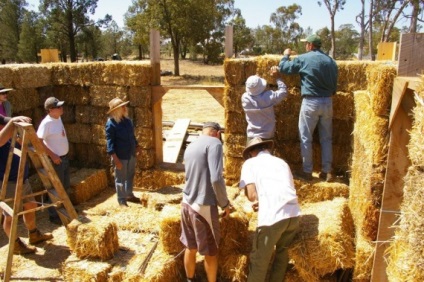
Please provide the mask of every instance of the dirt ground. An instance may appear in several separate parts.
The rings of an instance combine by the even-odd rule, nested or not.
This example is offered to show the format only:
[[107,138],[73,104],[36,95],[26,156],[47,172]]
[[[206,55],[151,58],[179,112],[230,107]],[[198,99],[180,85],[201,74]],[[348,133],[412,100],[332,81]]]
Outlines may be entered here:
[[[62,271],[66,261],[72,258],[66,239],[66,231],[64,227],[51,224],[48,220],[48,211],[39,211],[37,215],[37,226],[43,232],[53,232],[54,240],[37,245],[37,254],[23,256],[17,255],[13,256],[12,275],[11,281],[64,281]],[[165,95],[162,102],[163,121],[174,121],[179,118],[190,118],[192,122],[216,121],[224,126],[224,109],[216,100],[205,91],[172,90]],[[222,65],[216,66],[203,65],[200,61],[195,62],[182,59],[180,63],[180,71],[181,77],[165,76],[160,80],[163,85],[223,84],[224,69]],[[111,262],[118,267],[125,267],[125,263],[134,253],[141,254],[147,254],[152,244],[152,235],[136,233],[122,230],[118,232],[120,248],[116,261]],[[87,203],[76,206],[80,215],[94,220],[99,214],[99,205],[105,214],[113,213],[117,206],[114,189],[110,187],[98,197]],[[0,276],[4,273],[7,258],[8,246],[8,239],[3,230],[0,234]],[[129,203],[130,207],[126,212],[119,211],[123,218],[129,218],[132,211],[142,212],[141,205]],[[173,71],[173,60],[162,60],[160,69]],[[18,229],[18,235],[26,241],[28,235],[21,219]],[[152,229],[150,234],[157,234],[157,230]],[[154,222],[154,216],[150,222]],[[150,221],[143,217],[144,221]]]

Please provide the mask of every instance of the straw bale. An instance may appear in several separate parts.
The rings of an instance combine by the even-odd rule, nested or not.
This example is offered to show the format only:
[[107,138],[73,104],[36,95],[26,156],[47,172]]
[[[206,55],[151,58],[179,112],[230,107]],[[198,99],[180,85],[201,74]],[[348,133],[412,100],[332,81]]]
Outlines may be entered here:
[[283,142],[288,141],[294,141],[299,142],[298,118],[298,116],[296,115],[279,115],[277,120],[276,121],[276,129],[275,134],[276,148],[278,148],[278,145]]
[[225,110],[225,134],[241,134],[246,135],[247,123],[244,113],[241,113],[229,111]]
[[140,281],[152,282],[185,281],[185,273],[183,259],[183,255],[170,255],[163,251],[161,244],[158,244],[158,246],[149,262],[142,280]]
[[94,84],[101,85],[116,85],[139,86],[149,86],[151,79],[151,67],[150,63],[142,62],[118,62],[109,62],[97,64],[99,69],[97,70],[101,73],[96,73],[96,75],[93,75],[93,80]]
[[90,87],[90,89],[89,93],[91,101],[91,105],[97,106],[100,107],[109,107],[109,101],[116,97],[121,99],[125,101],[128,101],[128,87],[126,86],[115,86],[95,85]]
[[346,150],[350,153],[352,153],[353,138],[353,134],[354,124],[353,119],[349,120],[343,119],[334,119],[333,117],[333,144],[343,145],[346,146]]
[[68,257],[63,266],[62,273],[64,281],[70,281],[89,282],[93,281],[100,282],[108,282],[108,272],[112,269],[112,265],[106,262],[102,262],[86,260],[79,260],[74,254]]
[[[351,121],[354,117],[354,111],[355,107],[354,100],[354,96],[352,92],[345,92],[337,91],[336,95],[333,96],[333,120],[340,120]],[[337,132],[334,129],[333,132]]]
[[135,135],[140,147],[144,149],[150,149],[154,147],[153,140],[153,136],[154,136],[152,128],[148,128],[140,126],[137,123],[137,125],[135,128]]
[[10,67],[13,72],[13,84],[15,88],[34,88],[43,87],[51,84],[52,72],[51,68],[45,65],[29,64],[18,64],[16,65],[11,65]]
[[152,94],[151,87],[147,86],[139,86],[141,87],[134,86],[130,86],[128,92],[128,98],[130,102],[130,105],[134,107],[138,107],[150,109],[152,106],[152,97],[151,99]]
[[[424,281],[424,258],[423,254],[424,246],[424,189],[424,172],[423,168],[424,162],[421,162],[421,165],[411,166],[408,170],[407,174],[404,178],[405,182],[403,200],[401,207],[401,212],[399,224],[395,232],[394,243],[388,248],[389,258],[388,272],[390,268],[391,275],[391,281]],[[422,120],[415,120],[413,124],[413,128],[411,132],[411,139],[419,139],[423,141]],[[424,107],[421,104],[416,107]],[[420,147],[422,148],[422,142]]]
[[244,114],[243,108],[242,107],[241,98],[245,91],[245,86],[230,86],[226,85],[224,89],[224,93],[223,97],[224,107],[226,111]]
[[70,143],[70,146],[73,147],[74,155],[73,162],[79,163],[79,167],[104,167],[110,163],[110,158],[106,152],[106,147],[100,145],[80,143]]
[[220,219],[221,240],[219,246],[219,257],[228,257],[233,254],[244,254],[248,253],[251,249],[251,243],[250,234],[248,229],[249,225],[249,218],[244,212],[235,212],[231,213],[228,217]]
[[69,142],[78,143],[83,143],[90,144],[92,140],[92,133],[91,126],[87,124],[83,124],[75,123],[73,124],[66,124],[66,126],[65,126]]
[[15,87],[13,81],[14,76],[13,71],[10,67],[10,65],[0,65],[0,70],[1,84],[3,84],[3,86],[7,88],[11,88]]
[[182,231],[181,228],[181,205],[176,205],[174,206],[165,206],[161,212],[159,221],[160,219],[159,227],[160,225],[159,238],[164,252],[171,254],[176,254],[180,252],[185,248],[179,239]]
[[[289,115],[297,118],[299,114],[302,100],[301,97],[299,88],[291,87],[292,88],[288,88],[288,94],[287,96],[282,102],[275,106],[275,111],[276,119],[279,120],[281,116],[287,116]],[[297,125],[297,120],[296,123]]]
[[37,107],[40,103],[40,101],[38,93],[36,89],[34,88],[19,88],[21,89],[16,89],[16,91],[10,92],[9,93],[8,97],[7,97],[11,104],[13,113],[21,112],[27,110]]
[[146,190],[156,190],[163,187],[181,184],[185,182],[185,175],[183,171],[171,171],[160,168],[156,168],[154,169],[150,169],[143,171],[141,178],[136,176],[135,182],[135,186],[140,187]]
[[248,266],[249,260],[248,255],[242,254],[229,254],[225,257],[219,257],[220,262],[219,265],[218,275],[226,281],[237,282],[242,282],[247,281]]
[[224,176],[225,177],[226,185],[230,186],[234,184],[234,183],[238,183],[240,179],[241,168],[244,161],[243,158],[241,158],[233,157],[225,155],[225,159]]
[[367,77],[367,91],[371,93],[371,105],[373,112],[377,115],[381,115],[388,116],[389,114],[391,102],[394,79],[397,75],[397,66],[390,64],[381,64],[377,65],[372,65],[368,66],[366,71]]
[[[270,71],[271,66],[278,66],[282,57],[281,55],[265,55],[256,57],[257,65],[257,74],[267,80],[268,84],[276,85],[275,78],[271,76]],[[284,82],[288,88],[296,87],[300,87],[300,75],[286,75],[280,74],[279,76]]]
[[[155,164],[155,151],[152,149],[141,149],[140,151],[139,149],[139,154],[136,155],[136,161],[137,159],[136,166],[137,167],[143,170],[153,168]],[[143,143],[141,143],[141,146],[143,146]]]
[[[293,266],[290,268],[291,265],[289,263],[289,266],[286,272],[284,279],[285,282],[305,282],[305,280],[301,277]],[[335,282],[339,281],[336,274],[332,274],[330,275],[326,275],[323,277],[319,277],[318,280],[320,282]]]
[[294,260],[295,267],[298,271],[300,276],[306,281],[318,281],[319,277],[332,273],[338,269],[345,269],[353,267],[354,263],[354,228],[347,200],[343,198],[335,198],[335,200],[309,204],[302,206],[302,215],[300,221],[300,231],[296,236],[292,244],[289,248],[289,257]]
[[274,150],[274,155],[277,157],[284,159],[290,166],[292,170],[299,165],[302,165],[302,161],[300,153],[300,146],[299,142],[293,141],[280,141],[280,137],[278,134],[276,142],[277,146]]
[[68,237],[67,241],[72,251],[77,257],[82,259],[87,258],[98,258],[103,261],[111,259],[118,250],[119,246],[117,230],[118,228],[116,224],[108,219],[102,219],[94,222],[84,223],[78,222],[78,220],[73,220],[68,226],[66,232]]
[[338,81],[337,90],[344,92],[349,92],[366,89],[367,86],[366,71],[367,66],[374,63],[367,61],[337,61],[338,71]]
[[63,114],[61,117],[63,123],[66,124],[71,124],[75,123],[75,115],[74,106],[65,104],[63,107]]
[[51,64],[52,68],[52,85],[73,85],[88,86],[92,85],[93,71],[93,63],[87,64],[64,63]]
[[39,89],[40,97],[43,103],[49,97],[54,96],[60,100],[65,101],[65,105],[88,105],[90,102],[89,89],[91,88],[86,86],[72,85],[56,85],[52,87],[44,87]]
[[106,138],[105,125],[93,124],[90,125],[91,131],[91,138],[90,143],[98,145],[101,145],[106,146],[107,142],[106,143]]
[[249,76],[256,74],[256,61],[253,59],[230,59],[226,58],[224,62],[225,84],[231,86],[238,86],[243,85]]
[[412,128],[410,134],[410,140],[408,146],[409,157],[413,166],[422,166],[424,162],[424,152],[422,149],[423,140],[424,126],[424,104],[423,106],[424,98],[424,77],[423,75],[422,80],[421,88],[416,89],[417,97],[416,102],[416,106],[413,110],[413,116],[414,118]]
[[152,127],[153,123],[153,114],[150,108],[142,108],[136,107],[134,110],[134,123],[138,125],[136,126],[148,127]]
[[169,186],[161,188],[155,191],[144,191],[140,196],[142,204],[146,207],[157,210],[162,210],[165,206],[178,204],[179,206],[182,201],[182,187],[178,187],[184,185],[180,184],[182,185],[176,186]]
[[105,169],[97,169],[83,168],[78,170],[70,175],[70,188],[72,191],[70,195],[71,201],[75,204],[79,204],[87,201],[97,195],[108,187],[107,177]]
[[368,91],[357,91],[355,94],[355,110],[356,114],[353,135],[354,133],[354,148],[352,156],[350,191],[349,203],[357,229],[370,240],[375,240],[375,236],[378,226],[378,217],[375,212],[380,208],[385,174],[388,144],[388,119],[382,117],[376,116],[371,108],[370,101],[370,97]]
[[247,139],[246,135],[238,134],[230,134],[226,133],[225,136],[225,143],[224,141],[225,147],[225,154],[226,156],[235,157],[242,157],[242,153],[245,147],[246,147]]
[[356,243],[355,262],[353,276],[354,281],[370,281],[373,263],[375,247],[373,243],[366,239],[357,231],[356,234]]
[[105,125],[107,118],[107,114],[106,114],[109,109],[108,107],[99,107],[84,105],[78,105],[76,106],[75,107],[75,121],[78,123],[88,124]]
[[295,179],[294,181],[296,189],[296,193],[300,204],[312,203],[330,200],[332,200],[337,197],[349,198],[349,186],[343,183],[337,182],[318,182],[306,183],[302,181]]

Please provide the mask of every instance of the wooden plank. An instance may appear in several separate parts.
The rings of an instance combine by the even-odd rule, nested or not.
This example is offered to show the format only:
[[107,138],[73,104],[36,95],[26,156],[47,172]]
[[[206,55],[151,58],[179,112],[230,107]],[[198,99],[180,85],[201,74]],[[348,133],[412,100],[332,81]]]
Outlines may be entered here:
[[178,119],[172,129],[167,140],[164,145],[164,162],[175,163],[177,162],[178,156],[184,140],[188,128],[190,123],[190,119]]
[[401,42],[399,52],[398,76],[420,76],[424,69],[424,33],[411,33],[405,34],[404,32],[401,36]]
[[[400,213],[400,207],[403,197],[404,178],[411,163],[408,156],[408,150],[407,145],[410,139],[409,132],[412,126],[412,120],[409,114],[412,108],[410,103],[413,92],[411,89],[405,89],[401,101],[392,100],[392,106],[397,108],[396,113],[392,119],[390,131],[390,136],[388,157],[385,183],[383,191],[382,200],[376,244],[372,272],[371,281],[388,281],[386,270],[387,264],[384,256],[390,240],[394,237],[394,228],[392,228],[397,219],[397,217]],[[393,103],[399,104],[394,106]]]
[[395,61],[396,57],[395,58],[396,52],[396,46],[397,46],[396,42],[379,42],[377,47],[378,51],[377,52],[377,56],[376,60],[388,60]]

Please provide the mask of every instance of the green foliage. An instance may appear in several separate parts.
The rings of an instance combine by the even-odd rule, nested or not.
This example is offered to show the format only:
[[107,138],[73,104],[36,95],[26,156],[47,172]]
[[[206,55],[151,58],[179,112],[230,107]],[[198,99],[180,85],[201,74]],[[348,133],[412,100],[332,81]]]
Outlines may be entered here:
[[31,63],[38,62],[38,54],[43,45],[44,40],[42,31],[43,29],[43,24],[37,13],[33,12],[26,12],[23,21],[20,36],[20,40],[18,46],[18,56],[20,61],[25,62]]

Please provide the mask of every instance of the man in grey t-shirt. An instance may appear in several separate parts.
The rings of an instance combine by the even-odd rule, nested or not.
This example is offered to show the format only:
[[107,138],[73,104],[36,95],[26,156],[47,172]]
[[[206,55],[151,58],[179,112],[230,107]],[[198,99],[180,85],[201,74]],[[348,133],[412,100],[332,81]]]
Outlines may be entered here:
[[184,261],[187,281],[194,281],[196,262],[196,253],[198,252],[205,257],[205,265],[208,281],[216,281],[218,265],[217,258],[220,235],[218,205],[224,210],[224,217],[230,213],[230,203],[227,196],[225,184],[223,177],[223,155],[222,144],[220,140],[221,128],[218,123],[212,122],[208,122],[204,124],[202,134],[197,140],[189,145],[185,152],[184,157],[186,180],[185,186],[183,190],[183,199],[181,211],[181,220],[182,232],[180,240],[186,247]]

